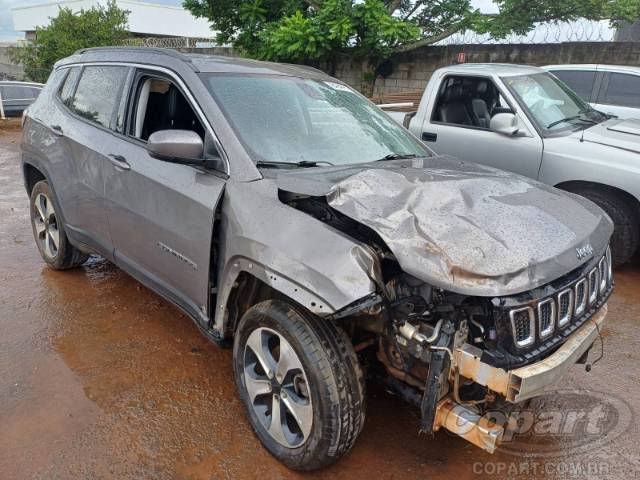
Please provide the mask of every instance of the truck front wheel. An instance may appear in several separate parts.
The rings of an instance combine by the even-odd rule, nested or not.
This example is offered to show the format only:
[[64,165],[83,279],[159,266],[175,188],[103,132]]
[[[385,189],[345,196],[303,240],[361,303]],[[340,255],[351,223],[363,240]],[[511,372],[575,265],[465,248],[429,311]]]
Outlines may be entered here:
[[571,191],[585,197],[594,202],[606,212],[614,223],[614,231],[611,240],[611,247],[614,267],[620,266],[630,261],[637,250],[640,242],[640,228],[638,218],[638,214],[633,205],[630,204],[624,196],[616,192],[603,189],[585,187]]
[[255,434],[270,453],[290,468],[300,470],[313,470],[335,462],[352,448],[364,424],[365,412],[365,396],[363,375],[352,345],[345,332],[332,322],[315,317],[302,309],[281,301],[268,300],[255,305],[244,314],[237,329],[234,342],[234,369],[236,385]]

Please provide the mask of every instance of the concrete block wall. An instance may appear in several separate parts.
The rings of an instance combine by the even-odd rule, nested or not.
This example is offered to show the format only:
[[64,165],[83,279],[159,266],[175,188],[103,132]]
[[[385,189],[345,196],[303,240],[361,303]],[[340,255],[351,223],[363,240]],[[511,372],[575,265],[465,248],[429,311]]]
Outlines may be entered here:
[[[555,44],[486,45],[464,45],[440,47],[425,47],[390,58],[393,68],[392,74],[385,78],[377,77],[374,93],[399,93],[423,90],[432,74],[438,68],[456,63],[459,52],[465,54],[466,63],[516,63],[542,66],[541,65],[561,63],[601,63],[640,66],[640,42],[574,42]],[[342,59],[337,63],[335,76],[359,90],[362,85],[362,67],[360,63],[347,59]]]
[[[602,63],[640,66],[640,42],[570,42],[555,44],[525,44],[430,46],[394,56],[390,60],[393,67],[391,75],[386,78],[378,77],[375,84],[374,94],[411,92],[423,90],[434,71],[438,68],[456,63],[458,55],[463,52],[467,63],[514,63],[536,65],[563,63]],[[358,90],[362,90],[362,62],[345,56],[339,59],[332,68],[323,67],[336,77]],[[180,49],[189,52],[234,56],[233,50],[225,47],[199,49]]]

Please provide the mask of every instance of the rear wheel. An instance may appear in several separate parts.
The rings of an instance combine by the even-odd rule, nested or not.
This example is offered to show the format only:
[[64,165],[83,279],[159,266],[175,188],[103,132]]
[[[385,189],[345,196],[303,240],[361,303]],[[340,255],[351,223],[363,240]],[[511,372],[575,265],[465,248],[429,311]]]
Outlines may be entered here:
[[33,234],[43,260],[51,267],[58,270],[68,269],[79,266],[87,260],[88,256],[72,245],[67,238],[63,223],[57,212],[53,199],[53,194],[48,182],[43,180],[37,183],[33,188],[30,199],[31,208],[30,209]]
[[614,223],[614,231],[611,240],[611,247],[614,267],[620,266],[630,261],[637,250],[640,243],[640,224],[637,211],[624,196],[616,192],[603,189],[591,188],[586,187],[571,191],[585,197],[594,202],[606,212]]
[[365,415],[365,399],[363,375],[351,343],[345,332],[330,321],[323,320],[282,301],[265,301],[249,309],[242,318],[237,330],[234,343],[234,370],[237,387],[254,432],[270,453],[290,468],[301,470],[313,470],[334,462],[351,449],[363,426]]

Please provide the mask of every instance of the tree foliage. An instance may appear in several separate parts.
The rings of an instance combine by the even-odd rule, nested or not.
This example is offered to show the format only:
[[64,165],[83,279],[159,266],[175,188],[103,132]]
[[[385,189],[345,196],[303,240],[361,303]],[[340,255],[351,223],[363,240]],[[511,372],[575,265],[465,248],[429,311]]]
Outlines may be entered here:
[[50,20],[49,26],[43,27],[38,27],[36,31],[36,39],[31,43],[27,43],[13,49],[10,53],[13,62],[22,64],[25,70],[25,74],[30,80],[45,82],[51,70],[56,61],[70,55],[77,50],[83,48],[114,45],[120,43],[128,36],[127,25],[128,12],[118,8],[113,0],[109,0],[106,6],[100,6],[74,13],[69,8],[60,8],[58,15]]
[[470,30],[490,34],[495,38],[502,38],[512,33],[523,34],[532,30],[537,22],[556,21],[568,21],[584,18],[595,20],[607,19],[614,23],[637,19],[640,15],[640,0],[493,0],[499,13],[485,16],[472,7],[470,0],[212,0],[184,0],[184,6],[197,16],[207,18],[219,32],[218,41],[230,44],[251,56],[279,61],[310,62],[332,59],[339,53],[348,53],[353,57],[363,59],[374,65],[395,51],[404,51],[431,44],[460,30]]

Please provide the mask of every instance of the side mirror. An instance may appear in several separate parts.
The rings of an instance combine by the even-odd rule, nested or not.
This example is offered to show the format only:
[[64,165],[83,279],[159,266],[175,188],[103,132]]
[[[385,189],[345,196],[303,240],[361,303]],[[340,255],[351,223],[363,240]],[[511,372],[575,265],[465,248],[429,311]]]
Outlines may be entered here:
[[149,155],[160,160],[174,163],[191,165],[203,163],[204,144],[201,138],[196,132],[188,130],[161,130],[155,132],[148,137],[147,148]]
[[511,113],[497,113],[491,118],[490,123],[490,129],[494,132],[509,136],[515,136],[519,131],[518,120],[515,114]]

